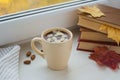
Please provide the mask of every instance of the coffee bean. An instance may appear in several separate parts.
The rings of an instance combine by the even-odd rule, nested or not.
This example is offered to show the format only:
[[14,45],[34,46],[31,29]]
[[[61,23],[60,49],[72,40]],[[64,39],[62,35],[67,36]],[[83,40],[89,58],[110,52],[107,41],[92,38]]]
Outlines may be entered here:
[[40,51],[43,52],[43,50]]
[[32,62],[30,60],[26,60],[25,59],[24,64],[30,64]]
[[31,55],[31,51],[28,51],[26,54],[27,58],[28,57]]
[[34,60],[36,56],[34,55],[32,55],[31,58],[31,60]]

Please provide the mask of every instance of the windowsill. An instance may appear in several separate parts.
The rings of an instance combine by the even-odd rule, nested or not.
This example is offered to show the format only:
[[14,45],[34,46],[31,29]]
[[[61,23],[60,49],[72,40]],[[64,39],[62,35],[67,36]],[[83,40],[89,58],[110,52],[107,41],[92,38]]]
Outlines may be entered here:
[[[20,61],[20,80],[109,80],[113,79],[118,80],[120,79],[120,70],[116,71],[117,72],[110,70],[112,69],[106,68],[104,68],[104,69],[100,67],[93,61],[88,58],[89,54],[89,52],[77,51],[76,49],[78,42],[77,44],[77,39],[79,35],[79,27],[78,27],[74,29],[72,29],[72,31],[74,36],[73,40],[74,39],[72,50],[72,51],[68,66],[66,69],[59,71],[54,71],[48,68],[47,65],[46,61],[41,57],[33,51],[32,51],[30,46],[30,42],[25,43],[20,45],[21,46]],[[27,59],[30,59],[25,56],[25,55],[27,51],[31,51],[32,53],[36,55],[36,59],[29,65],[26,65],[22,62]]]

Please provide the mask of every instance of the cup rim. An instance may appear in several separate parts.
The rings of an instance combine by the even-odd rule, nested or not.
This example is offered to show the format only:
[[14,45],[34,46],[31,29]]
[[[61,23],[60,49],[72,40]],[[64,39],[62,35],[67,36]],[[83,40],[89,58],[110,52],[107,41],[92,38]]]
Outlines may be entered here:
[[55,42],[56,43],[52,43],[46,40],[45,41],[44,35],[54,30],[59,30],[67,32],[68,35],[69,33],[70,37],[67,41],[61,42],[58,43],[60,44],[61,43],[65,43],[69,41],[73,38],[73,35],[71,31],[65,28],[57,27],[53,27],[51,28],[50,28],[46,30],[43,31],[41,35],[41,37],[43,40],[44,41],[48,43],[55,44],[59,44]]

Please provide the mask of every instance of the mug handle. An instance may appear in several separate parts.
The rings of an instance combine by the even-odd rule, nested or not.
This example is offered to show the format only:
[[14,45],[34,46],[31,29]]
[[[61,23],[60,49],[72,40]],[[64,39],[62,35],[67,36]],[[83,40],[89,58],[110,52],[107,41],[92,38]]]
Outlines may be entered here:
[[35,37],[37,38],[33,38],[31,42],[31,48],[43,58],[44,58],[44,53],[35,46],[35,42],[39,42],[41,44],[42,39],[39,37]]

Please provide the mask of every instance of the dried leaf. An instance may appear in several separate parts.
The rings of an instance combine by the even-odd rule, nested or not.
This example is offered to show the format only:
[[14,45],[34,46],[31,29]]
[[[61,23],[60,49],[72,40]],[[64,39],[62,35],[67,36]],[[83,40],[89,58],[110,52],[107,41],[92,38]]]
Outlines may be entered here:
[[120,29],[114,28],[108,25],[101,25],[100,28],[101,31],[106,31],[107,32],[108,38],[110,38],[115,41],[116,41],[119,46],[120,40],[120,36],[119,38],[120,34]]
[[103,11],[102,13],[100,9],[95,6],[90,6],[92,7],[86,6],[79,9],[80,13],[81,12],[87,13],[91,15],[93,16],[91,17],[99,17],[104,16],[104,15]]

